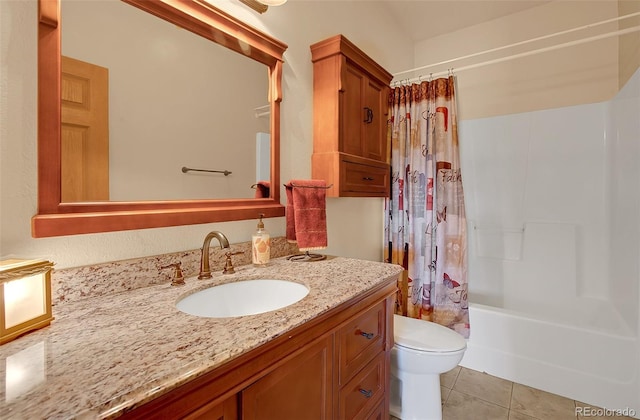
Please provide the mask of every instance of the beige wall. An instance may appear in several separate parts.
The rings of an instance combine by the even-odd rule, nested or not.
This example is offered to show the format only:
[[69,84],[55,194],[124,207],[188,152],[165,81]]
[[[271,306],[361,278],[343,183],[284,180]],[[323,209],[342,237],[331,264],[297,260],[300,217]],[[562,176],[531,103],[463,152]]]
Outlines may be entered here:
[[[449,64],[424,70],[422,74],[426,76],[453,67],[457,78],[459,97],[459,119],[464,120],[610,100],[618,90],[617,56],[617,38],[611,38],[467,70],[462,67],[580,39],[617,29],[617,24],[613,23],[590,29]],[[422,66],[543,36],[615,17],[618,13],[616,1],[555,1],[525,11],[417,43],[415,50],[415,67]]]
[[[619,88],[621,89],[640,66],[640,30],[632,33],[624,35],[620,38],[619,45]],[[618,7],[619,15],[624,16],[633,13],[640,12],[640,1],[634,0],[618,0]],[[620,21],[620,29],[628,28],[640,25],[640,15],[635,17],[626,19]]]
[[[256,227],[256,221],[246,221],[53,238],[32,239],[30,231],[30,219],[37,210],[36,160],[37,116],[36,48],[37,44],[37,4],[34,0],[14,1],[0,1],[1,62],[0,87],[0,256],[48,257],[62,268],[198,248],[207,232],[217,230],[224,232],[232,243],[246,242]],[[218,7],[287,43],[289,47],[285,54],[282,113],[281,179],[308,178],[311,174],[310,160],[312,149],[312,67],[308,45],[341,32],[387,68],[392,63],[400,68],[409,68],[413,63],[413,50],[405,34],[394,26],[375,2],[364,8],[360,2],[292,1],[281,7],[272,7],[265,15],[259,15],[237,1],[215,0]],[[329,239],[328,253],[380,261],[382,253],[382,199],[348,199],[330,199],[327,204]],[[285,232],[284,218],[265,219],[266,228],[274,235],[282,236]]]
[[[282,113],[281,179],[311,177],[310,158],[312,151],[312,75],[309,44],[342,32],[391,72],[395,72],[577,26],[619,15],[616,2],[558,1],[505,18],[412,45],[404,28],[398,28],[377,2],[343,1],[291,1],[280,7],[272,7],[265,15],[259,15],[237,2],[215,0],[215,5],[289,44],[285,56]],[[36,24],[37,8],[34,0],[0,1],[0,40],[1,44],[0,105],[0,256],[48,257],[62,268],[198,248],[207,232],[214,229],[224,231],[233,243],[247,241],[255,227],[256,221],[247,221],[54,238],[32,239],[30,232],[30,219],[37,210],[37,177]],[[458,73],[460,116],[464,119],[541,109],[610,99],[618,91],[617,42],[605,41],[474,70]],[[329,245],[326,253],[378,260],[382,250],[382,199],[344,199],[328,199]],[[284,218],[271,218],[264,222],[273,235],[285,235]],[[637,59],[631,61],[629,68],[637,67]],[[619,62],[628,63],[624,53]],[[469,63],[456,63],[456,68]]]
[[[269,118],[255,118],[254,108],[268,104],[268,74],[266,66],[162,20],[120,1],[103,1],[91,2],[63,0],[61,6],[63,26],[62,37],[62,54],[107,68],[109,72],[109,111],[110,199],[116,201],[149,200],[253,198],[255,191],[249,187],[256,182],[256,132],[269,132]],[[180,170],[183,166],[216,170],[230,170],[231,175],[193,173],[185,174]]]

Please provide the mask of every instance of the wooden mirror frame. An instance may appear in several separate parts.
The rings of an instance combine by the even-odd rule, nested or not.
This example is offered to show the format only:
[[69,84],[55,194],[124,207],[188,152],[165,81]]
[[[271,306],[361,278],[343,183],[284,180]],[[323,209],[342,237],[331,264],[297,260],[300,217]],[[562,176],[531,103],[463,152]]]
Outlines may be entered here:
[[252,219],[263,213],[265,217],[279,217],[285,214],[284,206],[280,204],[279,171],[280,139],[280,103],[282,99],[282,57],[287,45],[253,28],[202,0],[121,0],[145,11],[267,65],[269,72],[269,90],[271,146],[271,188],[269,198],[243,199],[111,202],[61,203],[61,39],[60,0],[39,0],[38,45],[38,213],[32,219],[32,234],[34,238],[140,229]]

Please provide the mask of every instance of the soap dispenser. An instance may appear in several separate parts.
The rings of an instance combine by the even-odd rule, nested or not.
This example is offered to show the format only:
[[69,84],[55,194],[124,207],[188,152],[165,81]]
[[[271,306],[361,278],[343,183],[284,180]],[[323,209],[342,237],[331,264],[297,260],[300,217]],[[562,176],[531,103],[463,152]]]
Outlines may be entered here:
[[263,220],[263,214],[260,214],[260,218],[255,232],[252,236],[252,261],[253,265],[258,267],[267,265],[270,260],[270,234],[265,230]]

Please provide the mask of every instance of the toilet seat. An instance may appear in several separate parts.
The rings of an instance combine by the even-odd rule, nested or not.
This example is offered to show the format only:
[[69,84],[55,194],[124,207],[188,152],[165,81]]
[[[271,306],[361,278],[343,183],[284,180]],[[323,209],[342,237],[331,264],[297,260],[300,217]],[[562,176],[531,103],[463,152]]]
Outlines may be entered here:
[[401,316],[394,313],[394,341],[397,346],[425,352],[442,353],[457,352],[466,349],[466,340],[458,333],[444,326],[432,322]]

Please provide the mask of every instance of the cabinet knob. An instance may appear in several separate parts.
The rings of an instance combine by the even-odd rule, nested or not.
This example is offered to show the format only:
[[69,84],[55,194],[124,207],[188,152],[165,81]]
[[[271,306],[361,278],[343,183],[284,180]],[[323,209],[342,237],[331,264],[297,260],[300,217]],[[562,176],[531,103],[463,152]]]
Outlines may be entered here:
[[366,181],[372,181],[375,179],[372,177],[363,177],[362,179]]
[[360,335],[364,337],[369,340],[373,338],[375,335],[374,333],[368,333],[360,330],[356,330],[356,335]]
[[365,396],[366,398],[370,398],[373,394],[372,390],[366,390],[361,388],[360,390],[359,388],[359,392]]
[[372,123],[373,121],[373,111],[372,109],[368,107],[364,107],[365,114],[364,121],[366,123]]

